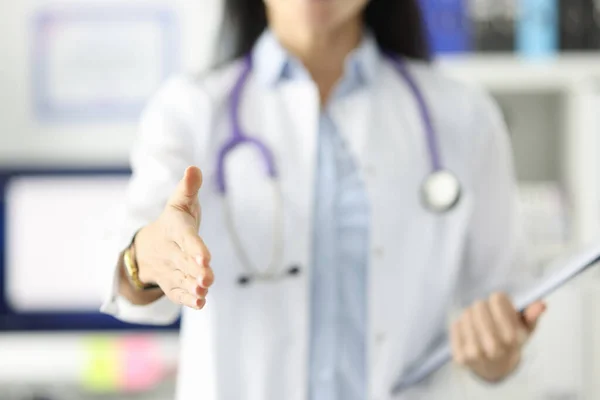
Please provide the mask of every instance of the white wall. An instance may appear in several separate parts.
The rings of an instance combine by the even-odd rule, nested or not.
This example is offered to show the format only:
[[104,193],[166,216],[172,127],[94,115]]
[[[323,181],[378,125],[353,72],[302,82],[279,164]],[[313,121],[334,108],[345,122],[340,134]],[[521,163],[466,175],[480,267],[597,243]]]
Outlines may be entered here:
[[51,165],[56,164],[99,165],[125,165],[128,161],[128,152],[137,124],[137,118],[119,121],[75,122],[41,122],[34,114],[33,106],[32,63],[32,17],[43,7],[67,7],[90,4],[94,6],[114,5],[123,6],[147,6],[158,5],[170,7],[175,11],[179,22],[181,42],[179,46],[181,52],[180,63],[185,70],[200,70],[209,65],[214,45],[215,35],[220,24],[220,0],[156,0],[152,1],[134,0],[99,0],[92,3],[85,0],[71,0],[56,2],[45,0],[20,0],[16,1],[0,1],[0,165],[29,164]]

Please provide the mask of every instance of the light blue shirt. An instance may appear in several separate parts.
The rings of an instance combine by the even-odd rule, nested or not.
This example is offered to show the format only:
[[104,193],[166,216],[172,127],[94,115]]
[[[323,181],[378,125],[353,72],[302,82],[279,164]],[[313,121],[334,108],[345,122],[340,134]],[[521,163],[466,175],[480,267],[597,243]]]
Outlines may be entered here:
[[[318,139],[318,164],[316,180],[313,246],[314,250],[311,280],[311,319],[309,387],[309,400],[367,400],[366,342],[367,322],[367,269],[369,241],[369,210],[366,192],[349,149],[328,111],[330,104],[366,84],[373,78],[374,65],[378,54],[375,42],[371,35],[366,35],[361,44],[347,59],[344,75],[320,115]],[[265,32],[256,44],[253,55],[258,76],[266,85],[275,85],[285,79],[312,79],[300,63],[286,52],[271,33]]]

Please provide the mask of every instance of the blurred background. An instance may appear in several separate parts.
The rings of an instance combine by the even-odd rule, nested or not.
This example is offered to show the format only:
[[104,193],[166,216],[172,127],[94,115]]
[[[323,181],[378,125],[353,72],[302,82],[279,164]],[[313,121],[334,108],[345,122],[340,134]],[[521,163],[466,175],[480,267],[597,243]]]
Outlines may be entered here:
[[[177,325],[161,328],[125,325],[97,312],[107,286],[102,239],[110,233],[111,222],[119,219],[128,173],[128,152],[136,130],[139,114],[150,96],[167,77],[180,72],[202,72],[212,63],[221,19],[220,0],[111,0],[79,1],[22,0],[0,2],[0,400],[139,399],[172,399],[178,354]],[[487,89],[502,106],[514,146],[522,205],[536,274],[543,275],[547,261],[598,236],[600,217],[600,30],[600,2],[593,0],[421,0],[438,66],[444,73]],[[532,345],[530,357],[522,370],[527,379],[494,389],[498,399],[600,399],[600,273],[592,270],[548,299],[549,310]]]

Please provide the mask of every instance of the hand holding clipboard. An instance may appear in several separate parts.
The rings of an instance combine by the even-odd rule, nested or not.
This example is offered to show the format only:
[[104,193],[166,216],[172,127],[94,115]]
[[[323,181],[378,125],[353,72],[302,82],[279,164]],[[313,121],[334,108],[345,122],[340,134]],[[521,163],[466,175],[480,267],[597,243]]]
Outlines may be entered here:
[[[551,263],[550,274],[543,278],[520,296],[515,299],[515,306],[521,313],[530,305],[535,302],[544,298],[570,281],[574,278],[600,261],[600,242],[593,244],[566,257]],[[419,383],[438,370],[452,359],[452,353],[450,344],[446,343],[430,355],[426,359],[395,383],[391,391],[395,395],[412,386]]]

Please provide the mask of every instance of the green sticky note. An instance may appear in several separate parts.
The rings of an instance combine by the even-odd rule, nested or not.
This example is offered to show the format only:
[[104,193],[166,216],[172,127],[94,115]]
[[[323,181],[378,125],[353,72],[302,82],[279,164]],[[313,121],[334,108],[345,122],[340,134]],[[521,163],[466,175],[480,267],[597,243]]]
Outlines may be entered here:
[[109,392],[117,390],[120,379],[120,358],[119,349],[117,343],[114,339],[103,337],[94,337],[85,339],[84,344],[85,360],[85,364],[83,368],[82,385],[87,390],[97,392]]

